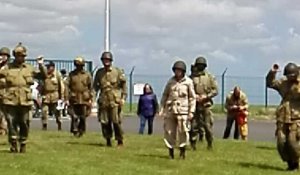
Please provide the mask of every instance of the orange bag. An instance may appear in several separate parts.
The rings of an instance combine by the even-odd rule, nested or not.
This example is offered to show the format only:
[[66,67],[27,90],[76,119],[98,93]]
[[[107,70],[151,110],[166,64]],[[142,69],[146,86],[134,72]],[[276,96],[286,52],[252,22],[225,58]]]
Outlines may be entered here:
[[246,119],[248,112],[246,111],[240,111],[242,112],[238,112],[237,115],[237,121],[238,125],[242,125],[246,123],[247,120]]

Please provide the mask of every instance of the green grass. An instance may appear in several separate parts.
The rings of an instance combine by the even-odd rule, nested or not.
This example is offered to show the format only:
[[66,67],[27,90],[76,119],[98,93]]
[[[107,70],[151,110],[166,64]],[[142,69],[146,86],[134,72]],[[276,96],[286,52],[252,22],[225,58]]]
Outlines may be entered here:
[[188,150],[186,160],[180,160],[178,157],[178,150],[175,151],[176,155],[175,160],[169,160],[167,154],[167,150],[164,146],[161,136],[155,136],[125,135],[125,146],[119,149],[114,146],[113,148],[108,148],[104,146],[104,140],[99,133],[89,133],[82,138],[75,138],[66,132],[51,132],[31,131],[30,138],[26,154],[13,154],[8,152],[8,146],[4,137],[0,137],[0,169],[1,175],[86,175],[112,174],[133,175],[148,175],[158,174],[167,175],[184,174],[189,175],[193,174],[218,175],[263,175],[268,174],[277,175],[282,175],[286,166],[280,159],[277,153],[274,143],[251,142],[247,142],[228,140],[216,140],[214,150],[212,151],[207,151],[204,143],[200,144],[195,152]]

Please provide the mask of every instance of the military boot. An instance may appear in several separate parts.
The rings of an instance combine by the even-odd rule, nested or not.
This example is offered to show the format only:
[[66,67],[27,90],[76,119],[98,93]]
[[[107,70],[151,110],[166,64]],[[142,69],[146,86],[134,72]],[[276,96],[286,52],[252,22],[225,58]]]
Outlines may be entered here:
[[83,131],[79,131],[77,135],[77,137],[82,137],[84,132]]
[[15,140],[14,139],[11,143],[10,152],[13,153],[17,153],[18,151],[17,145],[17,141]]
[[174,159],[174,149],[173,148],[169,148],[169,155],[170,159]]
[[26,153],[26,144],[21,144],[20,147],[20,153]]
[[289,161],[286,163],[288,164],[288,168],[286,170],[290,171],[291,169],[292,171],[292,163],[293,162]]
[[198,137],[199,141],[199,142],[203,142],[203,134],[199,134],[199,139]]
[[213,149],[213,145],[212,142],[208,142],[207,148],[208,150],[212,150]]
[[62,130],[62,126],[61,122],[59,122],[57,123],[58,127],[58,131],[61,131]]
[[118,140],[117,143],[117,144],[118,147],[122,147],[123,145],[123,141],[122,140]]
[[185,159],[185,147],[180,147],[180,157],[181,159]]
[[297,170],[299,170],[299,162],[295,162],[294,166],[295,164],[294,168]]
[[196,149],[196,141],[194,140],[192,140],[190,141],[192,150],[195,151]]
[[72,131],[73,135],[73,136],[78,137],[78,131]]
[[47,124],[43,124],[42,129],[43,130],[45,130],[46,132],[47,128]]
[[298,170],[299,168],[299,162],[288,161],[288,166],[287,170],[290,171]]
[[106,146],[108,147],[112,147],[111,139],[109,138],[107,138],[106,141]]

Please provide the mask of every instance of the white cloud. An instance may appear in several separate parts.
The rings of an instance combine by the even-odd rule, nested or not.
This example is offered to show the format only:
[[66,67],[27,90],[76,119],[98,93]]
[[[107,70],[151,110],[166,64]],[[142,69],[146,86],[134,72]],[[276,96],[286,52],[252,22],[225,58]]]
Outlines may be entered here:
[[[246,60],[250,60],[252,65],[264,70],[264,66],[274,60],[275,56],[283,60],[299,57],[300,40],[299,35],[300,4],[295,0],[286,1],[278,0],[268,0],[264,1],[258,0],[234,0],[230,1],[220,0],[132,0],[112,0],[112,25],[111,37],[113,51],[116,59],[115,63],[128,69],[136,64],[137,70],[160,74],[169,73],[171,64],[178,58],[183,58],[188,65],[193,62],[196,55],[207,55],[210,60],[210,67],[215,70],[222,69],[225,63],[232,63],[231,72],[239,72],[240,67],[236,65]],[[103,47],[104,1],[94,0],[28,0],[24,1],[18,0],[0,0],[0,30],[1,38],[0,45],[6,45],[12,47],[21,40],[28,47],[30,56],[41,54],[48,55],[52,57],[62,57],[71,58],[79,54],[99,62],[99,55]],[[155,71],[150,70],[155,67]]]
[[295,30],[295,28],[292,27],[291,29],[290,27],[288,31],[289,33],[292,37],[299,37],[300,36]]
[[271,37],[255,38],[247,38],[249,37],[243,38],[239,38],[237,39],[225,37],[224,40],[227,44],[236,45],[240,45],[255,46],[259,46],[268,45],[278,40],[278,38],[276,37]]
[[233,62],[237,61],[237,59],[232,55],[221,50],[216,50],[210,53],[209,54],[209,55],[218,60]]
[[281,48],[276,44],[271,44],[269,45],[264,45],[260,47],[260,50],[266,55],[271,55],[269,56],[278,55],[279,51],[280,53]]

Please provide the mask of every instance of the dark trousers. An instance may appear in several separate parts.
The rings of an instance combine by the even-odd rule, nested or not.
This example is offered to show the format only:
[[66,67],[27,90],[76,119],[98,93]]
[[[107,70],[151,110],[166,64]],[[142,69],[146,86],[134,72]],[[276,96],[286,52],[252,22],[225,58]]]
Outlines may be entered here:
[[6,111],[6,118],[8,126],[8,137],[10,144],[12,141],[16,141],[18,139],[21,144],[25,144],[26,143],[29,131],[28,121],[29,121],[31,106],[17,106],[5,105]]
[[148,135],[151,135],[153,132],[153,126],[154,116],[146,117],[142,115],[140,115],[140,123],[139,134],[143,134],[144,133],[144,129],[146,124],[147,121],[148,123]]
[[225,139],[229,138],[231,130],[233,123],[233,122],[235,123],[234,127],[235,125],[234,132],[234,139],[239,139],[239,133],[238,124],[236,119],[234,115],[228,115],[227,117],[227,121],[226,126],[223,137]]
[[80,105],[71,105],[69,110],[73,110],[70,112],[71,118],[71,132],[74,133],[78,133],[76,132],[83,133],[86,131],[86,112],[87,106],[83,104],[78,104]]

